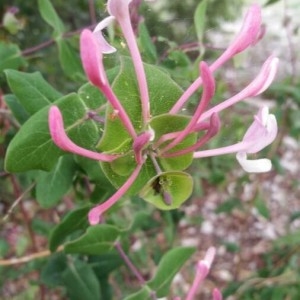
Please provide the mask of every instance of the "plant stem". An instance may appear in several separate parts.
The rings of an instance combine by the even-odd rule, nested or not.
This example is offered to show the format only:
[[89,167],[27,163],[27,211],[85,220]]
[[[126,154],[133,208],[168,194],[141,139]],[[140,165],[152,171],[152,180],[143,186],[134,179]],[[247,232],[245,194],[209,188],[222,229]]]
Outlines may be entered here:
[[139,271],[134,265],[124,251],[120,243],[118,242],[116,242],[115,245],[115,247],[118,252],[120,256],[123,260],[127,266],[132,272],[136,277],[141,285],[145,285],[145,280]]
[[[22,56],[27,56],[32,54],[33,53],[43,49],[55,43],[55,39],[51,38],[51,39],[32,47],[26,49],[21,52]],[[80,33],[84,28],[88,28],[90,29],[95,27],[95,25],[91,25],[77,30],[76,31],[68,32],[62,35],[62,38],[68,38]]]

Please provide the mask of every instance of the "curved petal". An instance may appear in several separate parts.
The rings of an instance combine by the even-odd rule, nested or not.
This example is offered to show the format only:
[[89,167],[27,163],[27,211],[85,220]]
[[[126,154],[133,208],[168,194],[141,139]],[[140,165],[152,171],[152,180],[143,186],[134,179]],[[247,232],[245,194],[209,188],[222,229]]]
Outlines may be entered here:
[[104,212],[106,211],[120,199],[127,191],[134,182],[136,179],[143,165],[139,164],[127,180],[116,192],[116,193],[111,196],[108,200],[101,204],[93,208],[89,211],[88,217],[90,225],[96,225],[101,221],[101,217]]
[[105,28],[111,24],[115,19],[115,17],[111,16],[109,16],[101,21],[95,28],[93,31],[94,36],[95,36],[100,48],[101,52],[105,54],[109,54],[115,52],[116,52],[116,48],[115,48],[109,44],[103,36],[102,31]]
[[234,51],[234,55],[244,50],[251,45],[255,44],[256,41],[260,32],[261,24],[261,9],[259,5],[257,4],[253,4],[249,9],[246,14],[242,27],[239,33],[229,48],[230,48]]
[[81,147],[77,145],[72,141],[70,139],[67,135],[65,131],[64,126],[62,115],[58,107],[56,106],[51,106],[49,112],[49,126],[50,134],[54,143],[60,148],[65,151],[66,151],[83,156],[99,161],[103,161],[107,162],[112,161],[118,157],[113,155],[104,154],[92,151]]
[[261,173],[270,171],[272,167],[272,164],[270,160],[265,158],[264,159],[250,160],[247,159],[247,154],[244,152],[240,152],[236,154],[236,157],[239,163],[246,172],[253,173]]
[[251,146],[244,152],[251,153],[256,153],[264,148],[273,142],[277,136],[278,128],[276,119],[274,115],[269,113],[268,107],[264,107],[259,110],[258,114],[254,117],[254,121],[248,129],[243,138],[243,142],[247,143],[251,143]]
[[80,38],[80,53],[83,66],[85,72],[89,80],[96,86],[101,87],[107,84],[107,80],[102,60],[102,55],[100,47],[93,33],[89,30],[86,29],[82,31]]
[[259,73],[256,78],[241,91],[232,97],[211,108],[202,114],[198,122],[200,122],[210,117],[212,113],[221,111],[248,97],[251,97],[259,95],[267,89],[273,81],[277,71],[278,65],[278,58],[271,55],[264,63]]
[[190,121],[184,130],[182,130],[174,140],[161,150],[161,153],[164,153],[171,149],[177,145],[189,134],[193,131],[196,125],[199,118],[204,111],[211,100],[215,92],[215,81],[213,76],[208,66],[205,62],[201,62],[200,64],[201,76],[203,80],[203,89],[202,96],[196,109]]

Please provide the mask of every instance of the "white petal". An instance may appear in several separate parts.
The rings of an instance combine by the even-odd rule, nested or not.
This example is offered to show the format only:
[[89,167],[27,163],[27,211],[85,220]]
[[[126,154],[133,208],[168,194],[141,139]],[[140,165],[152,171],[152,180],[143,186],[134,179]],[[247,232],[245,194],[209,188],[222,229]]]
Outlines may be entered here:
[[252,160],[248,160],[247,157],[246,153],[242,152],[240,152],[236,154],[236,157],[239,163],[246,172],[253,173],[261,173],[270,171],[272,167],[271,161],[268,159],[262,159]]
[[111,24],[115,19],[113,16],[109,16],[101,21],[95,28],[93,32],[94,36],[95,36],[100,47],[102,53],[106,54],[110,54],[111,53],[116,52],[116,49],[107,42],[103,36],[102,31],[105,28]]
[[268,113],[268,108],[263,106],[255,117],[253,122],[245,134],[243,138],[243,142],[246,142],[250,144],[249,148],[245,151],[248,153],[256,153],[258,152],[273,142],[277,136],[278,128],[276,119],[274,115]]

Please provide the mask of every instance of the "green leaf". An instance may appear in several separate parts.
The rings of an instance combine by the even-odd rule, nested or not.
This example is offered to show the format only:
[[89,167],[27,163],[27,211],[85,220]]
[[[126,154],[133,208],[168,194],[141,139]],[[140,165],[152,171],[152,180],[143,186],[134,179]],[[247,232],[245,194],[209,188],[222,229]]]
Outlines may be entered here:
[[[51,138],[48,125],[48,114],[49,106],[42,109],[32,116],[21,128],[9,145],[5,160],[5,167],[8,172],[21,172],[33,169],[38,169],[50,171],[57,161],[59,157],[65,153],[54,144]],[[103,129],[103,125],[90,119],[87,121],[87,112],[96,110],[106,102],[103,96],[97,89],[97,93],[87,85],[87,87],[81,89],[78,94],[70,94],[54,102],[60,109],[63,115],[66,131],[72,140],[77,144],[88,149],[93,150],[100,136]]]
[[113,248],[116,241],[120,235],[120,230],[114,226],[105,224],[101,224],[89,227],[84,235],[77,239],[73,241],[66,244],[65,245],[64,249],[66,253],[94,254],[94,255],[107,253]]
[[158,55],[157,57],[157,52],[153,42],[146,26],[144,22],[140,22],[142,23],[139,23],[138,32],[139,30],[138,38],[139,36],[139,43],[142,53],[143,51],[144,56],[146,56],[148,61],[151,63],[155,63],[157,61]]
[[[182,93],[181,89],[167,74],[163,72],[157,67],[144,64],[149,89],[151,113],[153,118],[150,123],[151,128],[155,131],[155,142],[165,133],[181,130],[187,125],[190,119],[189,117],[166,114],[178,99]],[[118,118],[113,118],[113,110],[109,107],[106,117],[106,126],[101,140],[97,147],[101,151],[128,154],[111,163],[101,163],[104,172],[107,177],[115,187],[119,187],[125,182],[132,172],[136,165],[136,163],[132,154],[131,138]],[[120,72],[113,82],[113,88],[132,121],[134,126],[138,132],[142,131],[141,107],[139,91],[136,79],[136,75],[130,59],[123,57],[121,63],[121,67]],[[147,159],[138,177],[128,191],[126,195],[133,195],[140,191],[143,186],[152,178],[157,175],[156,171],[151,160]],[[164,170],[182,170],[188,167],[192,161],[192,153],[175,158],[165,158],[159,159],[159,163],[163,166]],[[196,139],[196,134],[191,134],[187,138],[174,148],[175,151],[188,147],[195,143]]]
[[[187,200],[190,196],[192,192],[193,188],[193,178],[189,174],[182,172],[164,172],[152,178],[140,192],[140,197],[152,204],[158,208],[164,210],[169,210],[179,208],[183,202]],[[167,193],[171,200],[171,203],[166,203],[166,197],[165,193]]]
[[76,156],[75,160],[77,164],[81,167],[88,176],[89,180],[100,185],[102,185],[103,189],[108,190],[115,190],[115,189],[111,184],[104,174],[99,162],[97,162],[94,160],[81,156]]
[[[190,117],[178,115],[163,114],[152,118],[150,124],[155,133],[154,143],[159,140],[162,135],[169,133],[183,130],[190,121]],[[180,171],[185,169],[189,167],[192,162],[193,158],[193,152],[187,154],[172,158],[158,158],[159,162],[166,171],[173,171],[177,170]],[[170,149],[170,153],[178,151],[186,148],[196,143],[197,137],[196,133],[194,133],[189,135],[171,150]],[[166,142],[159,148],[162,148],[169,144]]]
[[75,165],[72,156],[67,155],[59,158],[58,162],[51,172],[39,171],[38,176],[36,182],[36,197],[41,207],[45,208],[49,208],[55,206],[64,194],[69,190],[72,185],[73,177],[74,177]]
[[40,278],[43,283],[50,287],[54,287],[63,284],[62,276],[63,272],[67,269],[67,259],[65,254],[60,252],[61,253],[55,253],[50,256],[46,264],[42,269]]
[[296,231],[289,233],[281,237],[274,241],[274,245],[277,247],[288,247],[299,246],[300,244],[300,231],[298,228]]
[[110,273],[119,267],[124,264],[124,262],[117,251],[112,251],[110,252],[111,253],[94,256],[89,256],[89,262],[93,267],[93,269],[95,273],[100,280],[103,278],[107,277]]
[[[121,186],[132,172],[135,167],[136,163],[130,151],[129,154],[111,163],[101,163],[103,170],[107,177],[115,187]],[[153,118],[150,123],[151,128],[155,131],[155,136],[154,143],[164,134],[184,129],[190,119],[185,116],[171,115],[163,114]],[[142,168],[138,177],[128,191],[126,195],[132,195],[138,193],[148,182],[154,178],[157,174],[152,161],[148,158]],[[190,153],[173,158],[156,158],[164,170],[170,171],[185,170],[192,162],[194,154]],[[191,134],[180,143],[171,151],[177,151],[192,145],[196,142],[196,134]],[[186,189],[184,189],[180,195],[186,197],[186,198],[179,200],[178,196],[176,202],[178,204],[184,202],[190,194],[189,190],[191,186],[190,181],[186,175],[182,175],[182,179],[187,185]],[[167,208],[172,210],[175,206]],[[159,201],[153,201],[158,205]],[[181,185],[177,179],[177,183]]]
[[265,4],[264,6],[269,6],[267,5],[276,4],[274,3],[281,1],[279,0],[270,0],[266,3]]
[[25,122],[30,116],[15,96],[15,95],[10,94],[6,94],[4,97],[4,100],[7,105],[12,112],[17,121],[21,124],[25,123]]
[[83,207],[72,211],[66,215],[63,219],[52,231],[49,238],[49,248],[51,252],[55,251],[59,245],[61,245],[68,236],[78,230],[85,230],[89,225],[87,216],[90,209],[90,207]]
[[194,253],[197,249],[190,247],[177,247],[167,252],[162,258],[159,263],[158,268],[154,277],[148,283],[148,285],[151,289],[156,291],[156,297],[164,297],[168,295],[170,285],[174,277],[179,271],[183,265]]
[[78,50],[75,51],[68,42],[68,41],[61,39],[57,39],[57,44],[59,53],[59,57],[60,63],[65,74],[70,78],[74,80],[81,80],[84,78],[83,74],[83,70],[78,54]]
[[32,74],[17,71],[15,70],[6,70],[5,72],[9,86],[14,94],[18,99],[28,113],[31,115],[35,113],[44,107],[50,104],[61,97],[61,94],[45,81],[41,74],[38,72],[30,73]]
[[38,0],[38,6],[40,13],[42,17],[54,30],[54,36],[55,38],[61,35],[65,30],[64,24],[63,23],[57,14],[53,6],[49,0]]
[[202,0],[198,5],[195,12],[194,17],[194,23],[198,39],[198,41],[200,44],[200,48],[202,51],[204,50],[202,45],[203,43],[204,29],[205,31],[206,13],[208,0]]
[[254,202],[256,208],[260,215],[267,219],[271,218],[270,217],[270,212],[267,206],[265,201],[259,196],[257,196]]
[[73,300],[91,300],[100,299],[100,286],[96,276],[91,266],[83,261],[77,260],[70,263],[67,270],[62,274],[63,281],[65,286],[66,286],[68,295],[68,299]]
[[217,213],[225,213],[229,214],[230,213],[235,209],[242,209],[242,204],[240,199],[235,198],[231,198],[227,200],[218,205],[218,206],[215,211]]
[[135,293],[126,297],[124,300],[150,300],[154,298],[152,297],[151,296],[151,290],[146,286],[142,288],[142,289]]
[[17,69],[22,66],[24,66],[26,63],[18,46],[14,44],[10,44],[2,42],[0,42],[0,72],[1,72],[5,69],[11,68],[12,69]]
[[[169,112],[175,102],[178,100],[182,93],[182,89],[170,78],[170,76],[157,67],[152,65],[144,64],[148,85],[151,111],[151,115],[154,116]],[[130,59],[126,57],[121,57],[121,66],[119,74],[114,80],[112,85],[115,93],[132,121],[135,128],[138,132],[142,131],[141,109],[140,96],[135,73],[134,68]],[[123,143],[127,140],[131,138],[118,118],[114,118],[111,106],[106,116],[106,125],[104,133],[98,147],[100,150],[108,152],[118,148],[121,153],[123,149],[120,145],[124,144],[125,150],[127,145]]]

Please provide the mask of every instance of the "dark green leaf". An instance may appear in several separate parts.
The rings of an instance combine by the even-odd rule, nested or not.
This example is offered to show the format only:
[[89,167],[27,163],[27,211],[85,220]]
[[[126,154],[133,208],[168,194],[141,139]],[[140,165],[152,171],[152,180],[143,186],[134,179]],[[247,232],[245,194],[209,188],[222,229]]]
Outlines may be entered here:
[[[151,111],[151,115],[154,116],[166,113],[171,109],[174,103],[178,100],[182,93],[182,89],[170,78],[170,76],[157,67],[152,65],[144,64],[149,90],[150,103]],[[141,118],[141,107],[139,91],[137,83],[136,76],[131,60],[126,57],[122,57],[120,72],[113,82],[113,88],[116,94],[133,123],[133,125],[139,133],[142,129]],[[108,152],[119,147],[121,152],[123,148],[119,146],[123,144],[127,140],[131,138],[118,118],[113,118],[112,115],[113,112],[111,108],[107,115],[105,131],[101,140],[98,146],[101,150]]]
[[64,24],[63,23],[57,14],[53,6],[49,0],[38,0],[38,6],[40,13],[42,17],[54,30],[54,37],[57,37],[61,35],[65,30]]
[[196,249],[191,247],[179,247],[171,250],[166,253],[162,258],[160,262],[154,278],[149,281],[148,284],[151,289],[156,291],[157,297],[164,297],[168,295],[170,285],[174,277],[178,272],[186,261],[193,255]]
[[84,262],[79,260],[69,263],[68,268],[62,275],[63,280],[65,287],[66,285],[68,295],[68,299],[73,300],[91,300],[100,299],[100,286],[96,276],[91,266]]
[[233,209],[238,208],[242,208],[242,205],[240,199],[234,198],[227,200],[220,204],[216,209],[216,213],[231,213]]
[[89,262],[90,262],[92,266],[95,273],[100,280],[104,277],[106,277],[113,271],[121,265],[124,264],[124,261],[116,251],[111,251],[111,253],[94,256],[90,256]]
[[[10,172],[21,172],[33,169],[39,169],[49,171],[56,163],[59,157],[65,153],[61,150],[53,143],[49,132],[48,119],[48,113],[49,107],[45,107],[32,116],[22,127],[12,140],[7,150],[5,165],[6,170]],[[79,92],[79,94],[70,94],[54,102],[60,109],[63,115],[66,131],[72,140],[80,146],[93,150],[101,134],[101,128],[104,125],[89,119],[87,121],[87,112],[95,110],[105,103],[105,100],[99,91],[97,95],[93,92],[93,97],[91,97],[85,92]]]
[[25,122],[29,117],[30,116],[15,96],[16,95],[8,94],[4,96],[4,100],[9,108],[12,112],[17,121],[21,124],[25,123]]
[[49,247],[52,252],[56,250],[58,246],[62,244],[67,237],[74,232],[78,230],[85,230],[88,226],[89,225],[87,216],[90,209],[90,207],[84,207],[76,210],[72,211],[64,217],[64,218],[53,230],[50,235],[49,242]]
[[80,60],[78,54],[78,50],[75,51],[66,40],[60,39],[58,39],[57,42],[59,53],[59,57],[60,63],[65,74],[70,78],[74,80],[79,80],[84,78],[83,75],[83,71]]
[[155,63],[157,60],[157,52],[155,46],[153,42],[146,26],[144,22],[140,22],[142,23],[139,23],[139,29],[138,27],[139,32],[138,37],[139,35],[139,44],[144,56],[146,56],[148,61],[151,63]]
[[263,6],[269,6],[267,5],[276,4],[274,3],[281,1],[279,0],[270,0]]
[[205,0],[202,0],[198,5],[195,12],[194,17],[194,22],[197,35],[200,46],[200,48],[203,42],[203,39],[205,27],[206,16],[207,2],[209,1]]
[[73,177],[74,177],[75,165],[72,156],[68,155],[59,158],[58,162],[51,172],[39,171],[38,176],[36,180],[36,197],[41,207],[45,208],[49,208],[55,206],[64,194],[69,190],[72,185]]
[[259,196],[257,197],[256,198],[254,202],[256,208],[260,215],[261,214],[264,218],[269,219],[270,217],[270,212],[268,208],[264,199],[263,199]]
[[2,42],[0,42],[0,73],[4,70],[9,68],[13,69],[17,69],[22,66],[25,65],[26,62],[22,56],[21,52],[17,45],[13,44],[9,44]]
[[114,226],[105,224],[101,224],[89,227],[84,235],[77,239],[73,241],[66,244],[65,245],[64,249],[66,253],[94,254],[94,255],[107,253],[113,248],[116,241],[120,235],[119,229]]
[[62,279],[62,275],[65,270],[66,270],[67,266],[67,259],[65,254],[61,253],[56,253],[51,255],[47,261],[46,265],[43,268],[41,272],[41,281],[48,286],[53,287],[63,284]]
[[39,72],[31,73],[27,73],[21,72],[14,70],[6,70],[5,72],[9,86],[14,94],[18,99],[28,113],[31,115],[35,113],[44,107],[50,104],[61,97],[61,94],[57,91],[50,85],[47,83]]

